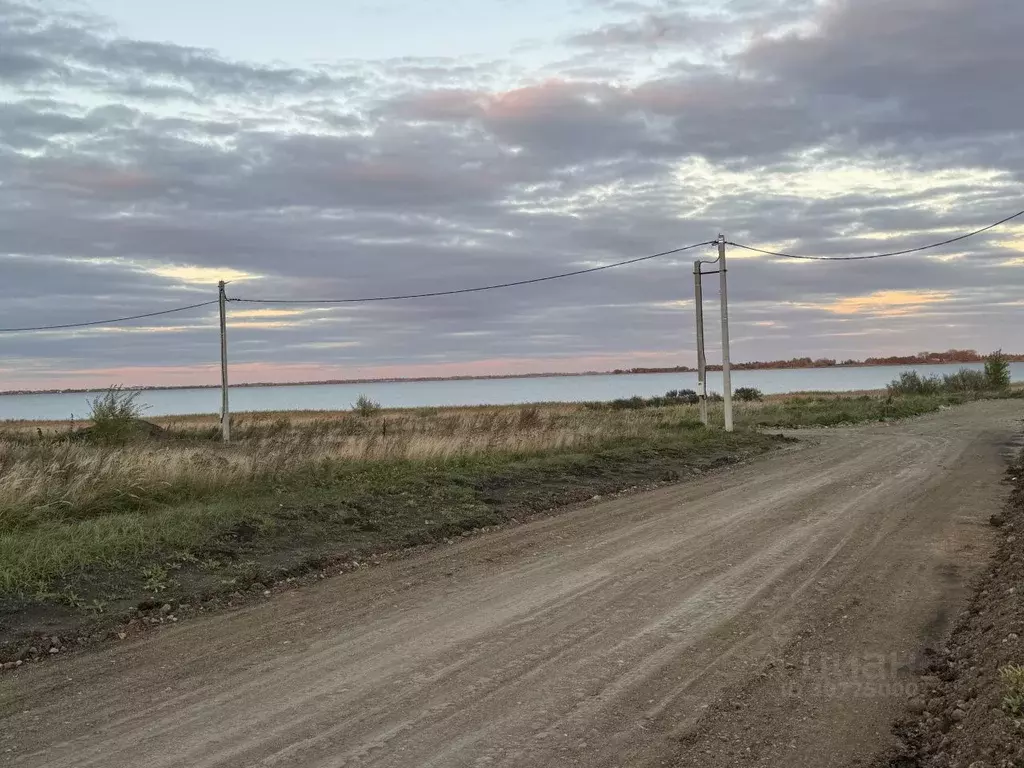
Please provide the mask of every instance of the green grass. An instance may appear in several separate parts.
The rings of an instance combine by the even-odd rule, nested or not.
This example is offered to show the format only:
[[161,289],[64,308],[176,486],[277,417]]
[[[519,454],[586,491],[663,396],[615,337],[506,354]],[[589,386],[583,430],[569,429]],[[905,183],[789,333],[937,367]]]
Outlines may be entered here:
[[[640,484],[686,478],[691,472],[769,450],[780,442],[760,429],[830,426],[917,416],[976,398],[965,393],[898,397],[805,397],[736,404],[736,434],[700,427],[693,405],[629,401],[629,408],[594,403],[300,416],[239,417],[235,445],[221,446],[211,425],[194,420],[121,446],[77,440],[63,432],[11,431],[0,437],[0,624],[30,604],[58,604],[78,609],[156,594],[186,598],[305,569],[332,558],[353,557],[430,542]],[[712,422],[721,422],[721,405],[712,406]]]
[[1024,665],[1017,665],[1011,664],[1003,667],[999,670],[1004,686],[1005,693],[1002,703],[1004,711],[1012,717],[1024,717]]
[[750,427],[794,428],[809,427],[825,427],[913,417],[933,412],[945,407],[962,404],[977,398],[963,394],[934,394],[886,398],[869,396],[849,398],[809,398],[766,403],[757,408],[744,408],[737,422]]
[[[322,557],[331,552],[365,552],[427,542],[474,528],[647,481],[677,479],[691,467],[715,465],[741,454],[761,452],[775,444],[771,438],[753,433],[727,435],[718,431],[686,428],[664,432],[657,440],[623,440],[593,451],[488,454],[441,460],[389,460],[325,464],[281,479],[273,486],[263,482],[227,489],[214,497],[188,503],[161,503],[152,497],[140,497],[134,511],[117,506],[116,511],[6,528],[0,535],[0,593],[25,598],[70,587],[80,592],[79,577],[94,577],[98,571],[143,568],[184,553],[199,560],[213,552],[229,559],[299,549],[305,557]],[[248,533],[241,545],[232,534],[242,525]]]

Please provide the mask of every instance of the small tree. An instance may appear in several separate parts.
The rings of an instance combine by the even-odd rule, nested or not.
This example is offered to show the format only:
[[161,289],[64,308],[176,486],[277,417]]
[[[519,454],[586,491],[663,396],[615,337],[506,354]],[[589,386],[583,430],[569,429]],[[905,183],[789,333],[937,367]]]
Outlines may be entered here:
[[758,402],[763,400],[763,394],[759,389],[751,387],[741,387],[734,390],[733,397],[739,401],[752,402]]
[[381,411],[381,405],[377,402],[372,400],[364,394],[360,394],[356,402],[353,406],[353,410],[361,416],[371,416],[375,415]]
[[990,388],[996,390],[1004,390],[1009,388],[1011,380],[1009,362],[1001,350],[992,353],[986,358],[984,366],[985,375]]

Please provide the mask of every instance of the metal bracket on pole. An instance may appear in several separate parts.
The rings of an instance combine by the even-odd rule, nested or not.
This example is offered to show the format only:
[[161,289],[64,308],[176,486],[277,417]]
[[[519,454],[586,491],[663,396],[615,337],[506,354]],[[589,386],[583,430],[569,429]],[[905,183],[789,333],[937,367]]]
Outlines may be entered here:
[[220,281],[218,285],[219,298],[220,331],[221,353],[221,382],[222,396],[221,415],[222,437],[225,444],[230,443],[230,418],[228,384],[228,366],[226,320],[226,304],[225,281]]

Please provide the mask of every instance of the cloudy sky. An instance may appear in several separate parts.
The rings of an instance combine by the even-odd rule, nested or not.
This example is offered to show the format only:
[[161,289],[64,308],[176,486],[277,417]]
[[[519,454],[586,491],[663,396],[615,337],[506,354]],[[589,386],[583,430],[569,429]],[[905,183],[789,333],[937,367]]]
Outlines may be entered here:
[[[558,0],[177,0],[0,1],[0,328],[61,324],[149,312],[215,299],[217,279],[229,280],[231,297],[310,299],[433,291],[524,279],[627,259],[717,237],[806,255],[856,255],[920,245],[980,227],[1024,208],[1024,4],[1017,0]],[[230,304],[230,338],[235,381],[600,369],[693,363],[692,260],[707,249],[562,281],[454,297],[334,307]],[[1024,218],[984,236],[926,254],[863,262],[807,263],[731,251],[730,290],[734,360],[812,355],[846,358],[956,347],[1024,349]],[[215,306],[113,327],[0,335],[0,388],[214,382],[219,352]],[[707,312],[717,312],[717,285],[709,279]],[[709,347],[718,348],[717,325],[709,321]]]

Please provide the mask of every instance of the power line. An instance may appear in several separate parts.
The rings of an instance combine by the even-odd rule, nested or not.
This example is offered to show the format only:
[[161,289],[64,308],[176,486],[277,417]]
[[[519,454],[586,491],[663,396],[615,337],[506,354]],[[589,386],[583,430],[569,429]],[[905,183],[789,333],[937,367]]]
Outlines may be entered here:
[[0,333],[9,333],[39,331],[69,329],[114,324],[134,320],[155,317],[213,305],[219,302],[215,300],[166,310],[112,319],[55,325],[18,328],[0,328]]
[[684,247],[601,266],[537,278],[491,285],[414,294],[338,299],[308,300],[296,299],[260,299],[230,298],[231,302],[265,304],[340,304],[403,300],[436,297],[479,292],[538,283],[587,274],[637,263],[684,252],[700,247],[714,244],[717,241],[706,241]]
[[874,259],[911,254],[936,248],[966,240],[998,227],[1008,222],[1024,215],[1023,210],[1001,220],[977,230],[952,238],[943,241],[905,250],[861,256],[838,256],[834,257],[822,256],[804,256],[766,250],[729,241],[729,245],[749,251],[778,257],[803,260],[826,261],[853,261]]

